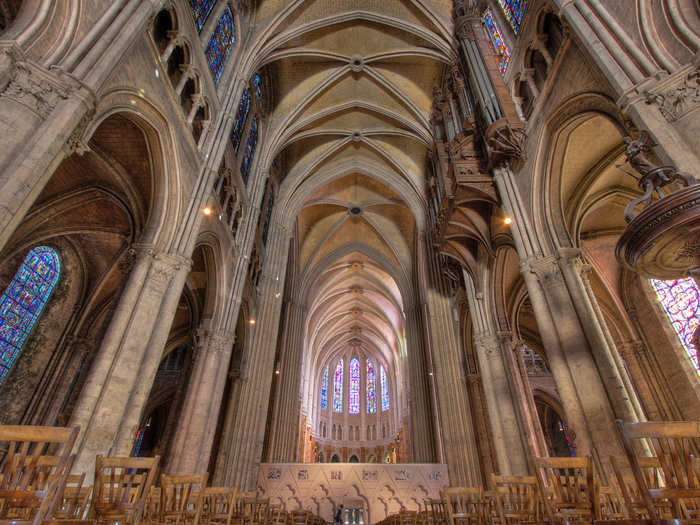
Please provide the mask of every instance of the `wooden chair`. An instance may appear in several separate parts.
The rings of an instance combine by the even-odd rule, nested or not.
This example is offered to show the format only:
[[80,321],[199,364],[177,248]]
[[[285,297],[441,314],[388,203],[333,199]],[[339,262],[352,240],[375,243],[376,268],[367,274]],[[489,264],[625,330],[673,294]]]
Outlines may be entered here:
[[483,494],[483,489],[480,487],[450,487],[443,490],[443,500],[446,511],[447,522],[450,525],[479,525],[487,520],[487,516],[485,510],[485,504]]
[[269,509],[270,521],[270,525],[285,525],[287,518],[287,514],[284,510],[281,504],[277,504],[273,505],[270,505]]
[[231,521],[234,525],[249,525],[253,519],[255,508],[255,502],[257,497],[257,493],[253,491],[254,492],[249,492],[237,493],[234,502],[234,508]]
[[79,430],[78,427],[71,428],[28,426],[0,426],[0,446],[6,450],[0,468],[0,523],[12,522],[13,524],[30,523],[39,524],[43,520],[50,517],[54,511],[75,457],[70,454]]
[[[618,419],[617,424],[625,452],[647,513],[653,521],[663,517],[660,511],[660,503],[669,502],[671,517],[678,520],[690,520],[697,522],[700,518],[700,478],[696,469],[695,454],[700,444],[700,421],[678,422],[659,422],[625,423]],[[658,486],[654,486],[655,479],[645,476],[642,458],[638,457],[633,444],[633,440],[647,440],[661,469],[662,478]]]
[[600,515],[596,519],[609,520],[619,520],[628,519],[628,515],[624,500],[617,488],[613,486],[600,486],[597,491],[599,500],[599,507]]
[[257,525],[267,525],[269,516],[268,512],[269,510],[269,498],[256,498],[254,505],[253,513],[252,518],[252,524]]
[[51,516],[52,520],[83,520],[87,514],[90,498],[92,491],[92,486],[83,486],[86,474],[83,473],[79,475],[68,475],[62,491],[57,501],[57,504]]
[[203,502],[203,509],[200,523],[211,525],[230,525],[233,514],[237,490],[235,486],[232,490],[226,487],[208,487],[204,489]]
[[[629,469],[629,474],[624,473],[622,461],[610,456],[610,461],[615,477],[618,489],[625,506],[625,511],[627,519],[651,519],[636,480]],[[648,487],[656,489],[661,488],[664,477],[658,458],[648,457],[638,457],[638,463],[642,474]],[[658,499],[654,502],[659,518],[670,519],[672,515],[672,507],[670,501]],[[624,464],[629,463],[625,459]]]
[[399,512],[398,517],[398,525],[417,525],[418,512],[414,511],[403,510]]
[[187,525],[198,525],[202,514],[203,496],[208,474],[187,476],[172,476],[163,474],[161,477],[159,522],[164,524]]
[[160,457],[150,458],[126,457],[105,457],[98,455],[96,459],[95,477],[90,515],[99,523],[112,522],[118,522],[120,524],[136,525],[143,517],[146,501],[155,477]]
[[447,519],[445,505],[444,501],[441,499],[430,498],[423,501],[426,507],[432,514],[432,521],[434,525],[446,525]]
[[309,525],[309,521],[310,515],[306,510],[300,509],[296,509],[298,510],[293,510],[288,513],[289,517],[289,525]]
[[146,503],[144,511],[144,520],[151,522],[157,522],[160,518],[160,493],[161,495],[160,487],[151,486],[149,492]]
[[514,525],[523,522],[537,522],[543,519],[542,501],[540,496],[536,476],[499,476],[492,474],[491,479],[495,494],[495,517],[501,525]]
[[591,521],[601,515],[598,509],[598,497],[594,479],[594,471],[591,457],[533,457],[534,468],[538,482],[539,492],[543,496],[546,518],[552,523],[563,523],[571,521]]

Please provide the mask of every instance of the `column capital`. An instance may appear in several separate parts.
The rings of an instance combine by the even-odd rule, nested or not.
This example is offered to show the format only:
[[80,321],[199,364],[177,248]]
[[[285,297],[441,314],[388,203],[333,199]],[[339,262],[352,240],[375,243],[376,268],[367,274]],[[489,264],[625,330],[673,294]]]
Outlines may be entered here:
[[538,258],[532,257],[520,262],[520,268],[522,273],[530,272],[536,275],[539,281],[543,284],[563,283],[563,278],[558,263],[557,265],[558,258],[555,256],[547,256]]
[[223,330],[212,330],[205,328],[200,328],[195,332],[196,348],[196,352],[198,355],[202,352],[218,354],[220,355],[230,351],[235,341],[235,333]]

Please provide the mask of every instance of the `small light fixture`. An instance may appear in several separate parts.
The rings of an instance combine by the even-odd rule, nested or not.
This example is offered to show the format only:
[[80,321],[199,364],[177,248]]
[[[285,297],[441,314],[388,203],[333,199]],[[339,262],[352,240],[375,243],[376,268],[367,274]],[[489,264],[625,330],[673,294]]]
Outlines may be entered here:
[[255,319],[251,317],[248,322],[249,322],[250,325],[254,325],[256,322],[256,320]]
[[510,217],[508,216],[504,218],[504,222],[506,225],[510,225],[513,221],[514,220]]
[[275,370],[275,375],[280,375],[280,371],[279,370]]
[[210,216],[212,214],[212,210],[211,207],[207,206],[206,206],[202,209],[202,213],[206,216]]
[[428,373],[429,376],[433,376],[433,372],[432,371]]

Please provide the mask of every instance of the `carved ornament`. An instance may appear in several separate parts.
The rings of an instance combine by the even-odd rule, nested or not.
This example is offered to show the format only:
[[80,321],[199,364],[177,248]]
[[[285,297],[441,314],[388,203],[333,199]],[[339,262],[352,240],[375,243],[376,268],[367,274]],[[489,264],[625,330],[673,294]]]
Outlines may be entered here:
[[675,122],[700,104],[700,68],[696,68],[685,76],[680,85],[661,92],[644,91],[644,95],[646,104],[655,104],[665,119],[669,122]]
[[500,167],[509,164],[516,168],[526,160],[525,148],[524,147],[526,136],[524,129],[518,125],[514,127],[505,119],[500,119],[490,126],[486,131],[486,142],[491,161],[492,167]]

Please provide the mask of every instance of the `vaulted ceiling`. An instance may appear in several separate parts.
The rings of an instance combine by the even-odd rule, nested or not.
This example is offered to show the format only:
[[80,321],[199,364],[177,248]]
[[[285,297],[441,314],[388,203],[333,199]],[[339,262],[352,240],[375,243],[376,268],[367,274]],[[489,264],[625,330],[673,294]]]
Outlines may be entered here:
[[306,356],[309,374],[351,340],[399,374],[401,355],[405,352],[403,307],[411,300],[418,236],[425,228],[427,177],[432,140],[431,123],[433,89],[456,54],[452,42],[452,0],[318,0],[291,2],[284,0],[261,2],[255,22],[261,67],[265,67],[274,84],[276,102],[270,116],[271,140],[283,174],[279,197],[295,214],[297,285],[307,304]]

